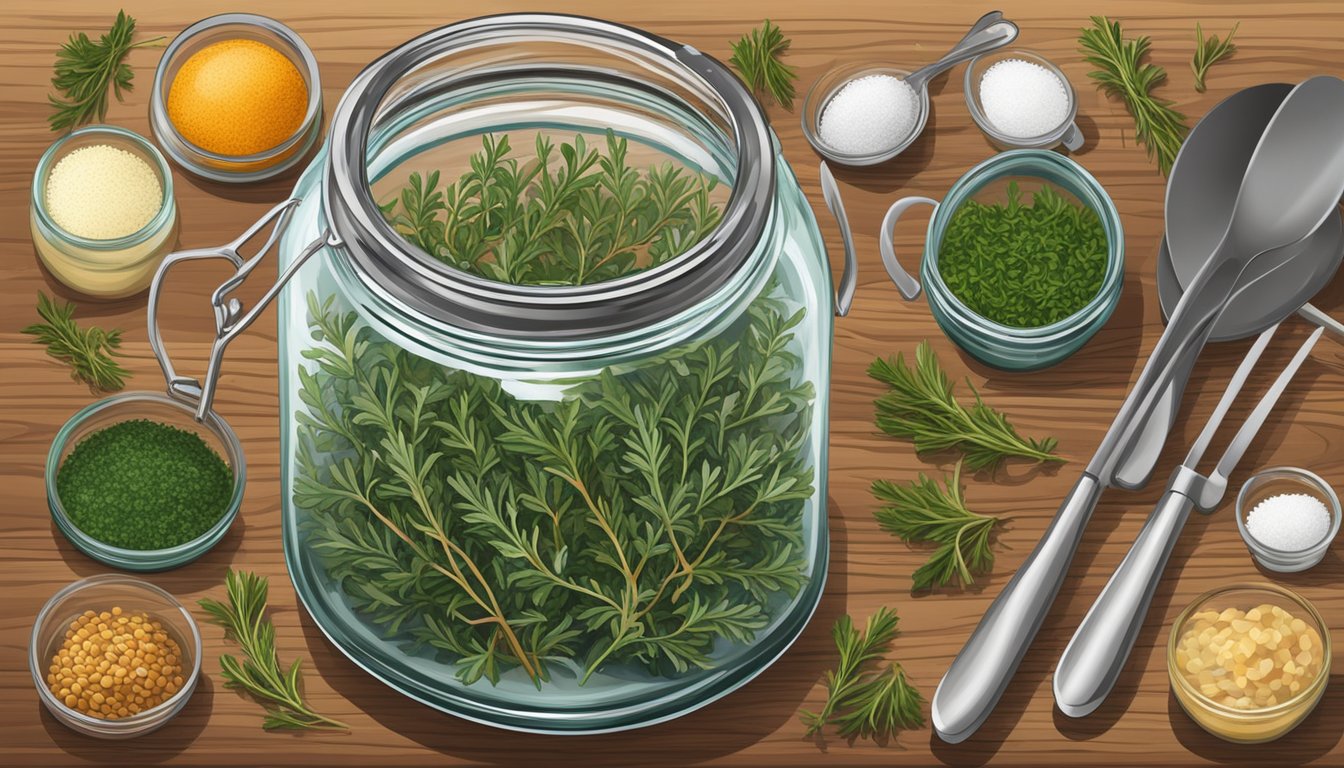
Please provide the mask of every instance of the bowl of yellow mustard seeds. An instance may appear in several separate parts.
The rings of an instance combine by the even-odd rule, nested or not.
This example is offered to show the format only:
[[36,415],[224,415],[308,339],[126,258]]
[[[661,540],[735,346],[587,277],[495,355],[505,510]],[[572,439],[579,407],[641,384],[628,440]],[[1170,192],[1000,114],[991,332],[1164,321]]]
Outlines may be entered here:
[[51,714],[68,727],[89,736],[112,739],[131,738],[159,729],[180,712],[192,695],[200,675],[202,651],[200,631],[187,609],[169,593],[142,579],[118,574],[103,574],[76,581],[57,592],[38,613],[30,642],[29,665],[40,699]]
[[1173,623],[1167,647],[1167,665],[1172,691],[1186,713],[1205,730],[1227,741],[1246,744],[1272,741],[1292,730],[1310,714],[1324,694],[1331,666],[1330,635],[1319,613],[1305,598],[1286,588],[1267,584],[1237,584],[1213,590],[1196,599]]
[[166,154],[184,169],[203,178],[226,183],[248,183],[276,176],[303,160],[321,135],[322,99],[318,66],[312,51],[296,32],[274,19],[248,13],[226,13],[204,19],[186,28],[168,45],[157,68],[151,97],[150,120],[155,138]]

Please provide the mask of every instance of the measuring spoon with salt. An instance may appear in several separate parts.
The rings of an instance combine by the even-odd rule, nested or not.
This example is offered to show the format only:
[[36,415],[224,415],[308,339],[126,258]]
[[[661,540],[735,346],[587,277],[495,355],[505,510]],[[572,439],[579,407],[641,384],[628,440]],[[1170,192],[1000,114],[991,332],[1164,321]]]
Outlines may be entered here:
[[[980,18],[951,50],[939,60],[913,71],[888,66],[867,64],[846,66],[830,71],[815,82],[805,97],[801,118],[804,135],[816,151],[829,161],[847,166],[871,166],[887,161],[901,153],[917,139],[926,125],[930,109],[928,87],[930,80],[955,65],[1008,45],[1018,37],[1018,27],[996,10]],[[889,77],[900,81],[913,92],[916,112],[909,131],[895,137],[893,144],[855,149],[836,147],[822,139],[821,125],[836,96],[849,85],[867,77]],[[897,99],[903,89],[888,89]]]

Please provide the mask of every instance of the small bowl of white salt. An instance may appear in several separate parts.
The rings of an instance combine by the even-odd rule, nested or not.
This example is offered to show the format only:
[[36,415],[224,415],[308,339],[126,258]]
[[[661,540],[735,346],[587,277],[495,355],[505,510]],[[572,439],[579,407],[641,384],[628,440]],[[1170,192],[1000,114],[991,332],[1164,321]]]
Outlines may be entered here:
[[1083,137],[1075,123],[1077,100],[1071,85],[1061,70],[1042,56],[1023,50],[995,51],[970,61],[965,71],[964,90],[967,107],[973,119],[993,145],[1000,149],[1030,148],[1049,149],[1061,145],[1072,151],[1082,147]]
[[865,65],[855,65],[831,70],[814,84],[805,97],[801,117],[804,135],[814,148],[829,160],[848,166],[871,166],[890,160],[906,149],[922,132],[929,112],[928,93],[923,87],[917,90],[906,83],[908,71],[892,67]]
[[1324,479],[1307,470],[1290,467],[1278,467],[1259,472],[1244,483],[1236,501],[1237,522],[1240,533],[1256,562],[1267,570],[1285,573],[1299,572],[1313,567],[1323,559],[1341,526],[1341,505],[1336,493]]

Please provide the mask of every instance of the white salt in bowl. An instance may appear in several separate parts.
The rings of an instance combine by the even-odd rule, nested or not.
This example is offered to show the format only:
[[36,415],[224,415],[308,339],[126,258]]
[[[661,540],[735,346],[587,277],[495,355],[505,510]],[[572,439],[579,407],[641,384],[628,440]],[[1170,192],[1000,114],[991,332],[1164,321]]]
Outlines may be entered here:
[[[1341,504],[1334,490],[1324,479],[1309,471],[1293,467],[1274,467],[1254,475],[1243,484],[1236,501],[1237,524],[1241,535],[1256,562],[1265,570],[1283,573],[1292,573],[1307,570],[1322,561],[1341,526]],[[1254,508],[1264,500],[1282,494],[1307,494],[1320,500],[1330,513],[1331,521],[1326,535],[1319,541],[1304,549],[1291,551],[1273,548],[1257,540],[1247,528],[1247,517]]]
[[[1001,150],[1021,148],[1050,149],[1062,145],[1066,150],[1075,151],[1083,145],[1084,137],[1076,125],[1077,99],[1070,82],[1063,72],[1050,61],[1033,52],[1022,50],[999,50],[974,58],[966,67],[963,88],[967,108],[974,121],[992,145]],[[997,64],[1014,60],[1035,65],[1056,77],[1062,87],[1065,103],[1060,119],[1033,136],[1012,135],[994,124],[981,99],[981,83],[986,73]]]
[[861,78],[873,76],[889,76],[904,80],[911,72],[893,67],[856,64],[838,67],[826,73],[815,82],[806,94],[801,111],[801,122],[804,135],[813,148],[828,161],[853,167],[877,165],[892,159],[909,147],[921,134],[927,121],[930,107],[927,87],[916,90],[918,112],[909,131],[895,144],[874,149],[870,152],[847,152],[827,144],[822,138],[821,121],[832,100],[846,85]]

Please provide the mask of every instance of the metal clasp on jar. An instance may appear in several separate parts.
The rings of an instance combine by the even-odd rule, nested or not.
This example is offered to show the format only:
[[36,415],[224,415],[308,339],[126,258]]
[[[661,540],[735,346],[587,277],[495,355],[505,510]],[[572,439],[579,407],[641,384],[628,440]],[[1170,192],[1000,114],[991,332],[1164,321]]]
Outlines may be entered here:
[[[243,302],[230,296],[248,277],[269,251],[276,247],[301,199],[291,198],[274,207],[234,241],[219,247],[176,252],[167,256],[160,265],[151,284],[147,307],[147,328],[150,345],[164,375],[169,396],[194,406],[196,419],[203,422],[211,412],[224,350],[231,341],[250,326],[310,257],[324,247],[341,245],[341,241],[328,229],[307,245],[285,269],[255,305],[245,312]],[[215,319],[216,333],[203,380],[177,374],[162,341],[158,321],[158,303],[165,276],[172,266],[180,262],[214,258],[228,260],[236,271],[214,290],[211,299]],[[247,258],[239,254],[241,249],[269,227],[270,231],[255,254]]]

